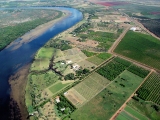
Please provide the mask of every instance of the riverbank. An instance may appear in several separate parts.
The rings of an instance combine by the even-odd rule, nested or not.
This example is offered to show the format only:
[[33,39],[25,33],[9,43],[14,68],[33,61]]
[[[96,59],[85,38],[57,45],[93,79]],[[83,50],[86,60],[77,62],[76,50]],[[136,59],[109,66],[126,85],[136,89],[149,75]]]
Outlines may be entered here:
[[[12,113],[11,116],[15,113],[16,116],[21,116],[22,120],[25,120],[27,118],[28,114],[27,109],[25,103],[25,89],[27,81],[27,77],[29,73],[30,65],[30,63],[22,68],[14,75],[10,77],[9,82],[11,90],[10,97],[10,106],[13,106],[11,107],[10,108],[10,113]],[[62,10],[63,14],[61,18],[56,19],[44,24],[39,26],[27,33],[21,37],[23,39],[20,41],[15,42],[17,43],[12,43],[8,46],[7,47],[14,45],[15,46],[11,49],[13,50],[17,49],[23,44],[25,44],[33,40],[42,34],[50,28],[57,22],[62,20],[69,16],[70,12]],[[19,112],[19,113],[17,112],[18,110]]]

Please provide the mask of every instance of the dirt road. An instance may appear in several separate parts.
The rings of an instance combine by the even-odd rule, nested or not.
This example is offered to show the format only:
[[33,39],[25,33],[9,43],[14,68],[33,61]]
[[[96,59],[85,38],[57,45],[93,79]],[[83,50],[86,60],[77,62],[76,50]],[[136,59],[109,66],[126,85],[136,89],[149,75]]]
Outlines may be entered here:
[[151,69],[150,73],[146,76],[142,83],[137,87],[139,88],[136,88],[136,89],[131,95],[125,102],[115,113],[110,119],[111,120],[115,120],[115,119],[118,115],[125,107],[127,103],[128,102],[129,102],[136,92],[146,80],[152,73],[153,72],[155,71],[152,69]]

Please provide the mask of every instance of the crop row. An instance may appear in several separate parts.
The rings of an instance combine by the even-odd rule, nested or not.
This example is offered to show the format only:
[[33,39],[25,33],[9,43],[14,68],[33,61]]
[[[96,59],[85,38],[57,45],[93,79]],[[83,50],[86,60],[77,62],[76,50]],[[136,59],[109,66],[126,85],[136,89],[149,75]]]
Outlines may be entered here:
[[151,101],[155,103],[160,105],[160,86],[159,88],[160,84],[160,74],[158,74],[154,73],[149,76],[149,77],[144,83],[138,90],[137,93],[139,98],[143,99],[144,100]]
[[104,66],[102,67],[98,70],[97,71],[99,74],[111,81],[115,79],[118,75],[126,69],[126,66],[117,62],[113,61],[110,62]]
[[145,78],[149,73],[149,71],[135,65],[131,65],[128,69],[128,71],[129,71],[139,76],[140,77]]

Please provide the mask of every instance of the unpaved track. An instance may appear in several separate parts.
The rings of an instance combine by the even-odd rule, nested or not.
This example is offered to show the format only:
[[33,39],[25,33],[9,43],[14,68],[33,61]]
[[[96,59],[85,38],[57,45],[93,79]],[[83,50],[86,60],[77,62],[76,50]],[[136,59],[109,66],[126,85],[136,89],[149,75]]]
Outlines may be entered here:
[[118,38],[113,44],[108,51],[109,53],[113,53],[114,49],[115,49],[122,39],[126,34],[128,31],[130,27],[129,25]]
[[146,76],[142,83],[141,83],[131,95],[125,102],[115,113],[110,119],[111,120],[115,120],[115,119],[119,114],[125,107],[127,103],[128,102],[129,102],[136,92],[146,80],[154,71],[155,70],[151,69],[150,73]]

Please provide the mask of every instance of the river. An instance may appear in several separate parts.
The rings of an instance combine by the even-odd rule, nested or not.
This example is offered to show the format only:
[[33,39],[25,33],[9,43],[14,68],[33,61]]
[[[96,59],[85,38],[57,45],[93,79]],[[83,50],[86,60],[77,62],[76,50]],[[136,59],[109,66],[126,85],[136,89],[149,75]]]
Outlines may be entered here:
[[[29,42],[23,44],[19,47],[17,49],[13,49],[21,40],[20,38],[12,42],[13,43],[1,51],[0,52],[0,106],[4,106],[6,102],[9,97],[10,93],[10,89],[8,81],[9,77],[14,74],[21,68],[27,64],[32,62],[35,54],[38,49],[42,47],[45,43],[53,37],[62,32],[66,30],[71,27],[77,23],[82,20],[83,16],[81,12],[77,10],[72,8],[60,7],[32,7],[26,9],[54,9],[62,11],[62,10],[66,10],[70,12],[71,14],[62,20],[61,20],[56,23],[50,28],[42,34]],[[0,10],[4,10],[4,8],[0,8]]]

